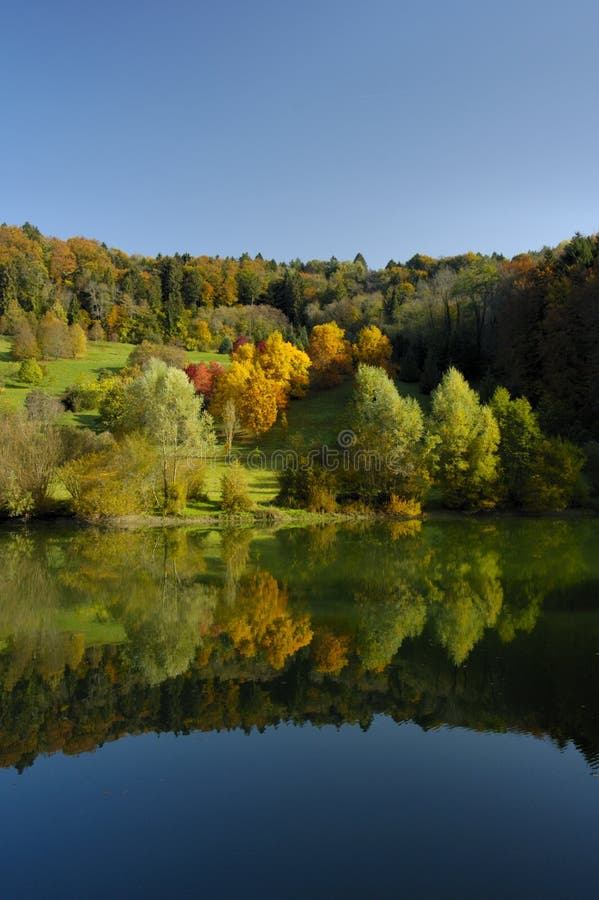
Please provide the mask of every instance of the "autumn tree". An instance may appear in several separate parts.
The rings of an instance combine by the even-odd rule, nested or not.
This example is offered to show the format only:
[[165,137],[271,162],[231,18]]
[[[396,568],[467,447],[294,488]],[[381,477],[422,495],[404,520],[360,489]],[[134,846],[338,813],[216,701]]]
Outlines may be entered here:
[[315,325],[310,335],[308,352],[312,365],[315,383],[324,386],[332,386],[341,382],[351,372],[351,346],[345,338],[345,331],[333,322],[320,325]]
[[204,362],[188,364],[184,370],[193,386],[196,392],[204,397],[206,403],[209,403],[216,379],[219,376],[225,371],[223,366],[219,363],[215,361],[211,361],[208,365]]
[[375,325],[363,327],[358,334],[356,342],[353,347],[354,358],[357,364],[363,363],[369,365],[383,368],[386,372],[390,372],[391,364],[392,347],[388,337]]
[[126,415],[128,407],[128,387],[134,377],[132,374],[123,372],[103,379],[98,385],[98,408],[101,421],[112,433],[119,434],[124,430]]
[[82,328],[78,323],[74,323],[69,328],[70,350],[70,355],[74,358],[82,358],[86,356],[87,350],[87,338],[85,333]]
[[255,365],[252,359],[240,359],[238,351],[229,367],[216,378],[209,410],[222,421],[227,403],[234,404],[241,427],[251,431],[256,435],[264,433],[276,422],[280,389],[276,382],[268,379],[260,366]]
[[31,359],[38,359],[41,355],[40,349],[35,335],[27,318],[23,316],[21,316],[15,326],[11,353],[14,358],[18,360]]
[[240,422],[243,427],[253,432],[256,437],[270,429],[276,421],[279,407],[280,389],[277,383],[268,379],[261,367],[254,367],[250,374],[244,390],[238,400],[238,406]]
[[337,674],[349,664],[350,639],[348,635],[341,635],[323,627],[315,632],[311,645],[311,650],[314,659],[316,670],[324,674]]
[[309,383],[309,370],[311,363],[309,356],[289,342],[284,340],[279,331],[273,331],[259,346],[255,359],[267,378],[280,386],[279,407],[286,405],[288,397],[304,397]]
[[44,315],[40,321],[37,333],[37,338],[41,352],[42,357],[46,359],[59,358],[68,358],[73,356],[73,347],[67,323],[52,312],[48,311]]
[[223,625],[232,642],[235,649],[242,657],[250,658],[261,654],[274,669],[282,669],[288,657],[310,643],[313,635],[308,614],[297,615],[290,609],[287,593],[268,572],[260,571],[241,579],[236,603],[227,612]]

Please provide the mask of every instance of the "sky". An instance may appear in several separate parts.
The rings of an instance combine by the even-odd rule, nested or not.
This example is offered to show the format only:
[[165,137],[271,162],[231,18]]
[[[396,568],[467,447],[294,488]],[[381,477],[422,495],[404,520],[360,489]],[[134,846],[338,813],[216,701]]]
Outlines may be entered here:
[[275,259],[352,258],[360,251],[373,268],[421,252],[439,257],[473,250],[509,255],[558,243],[574,234],[599,232],[599,52],[599,5],[593,0],[559,3],[553,0],[408,2],[400,0],[257,0],[82,2],[4,4],[0,25],[0,222],[36,224],[45,235],[93,237],[131,253],[261,254]]

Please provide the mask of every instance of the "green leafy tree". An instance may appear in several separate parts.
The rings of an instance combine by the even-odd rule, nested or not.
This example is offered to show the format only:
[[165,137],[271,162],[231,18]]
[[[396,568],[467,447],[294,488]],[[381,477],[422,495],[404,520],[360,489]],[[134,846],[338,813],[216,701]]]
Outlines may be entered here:
[[563,510],[570,504],[585,461],[584,453],[573,444],[560,438],[543,438],[537,445],[535,456],[531,463],[522,493],[523,506],[532,511]]
[[34,359],[24,359],[19,368],[18,373],[18,380],[25,384],[37,386],[42,382],[44,375],[39,363]]
[[463,508],[477,510],[493,508],[497,501],[499,428],[491,410],[481,404],[477,395],[458,370],[450,367],[432,396],[431,432],[438,438],[437,456],[438,476],[442,491],[444,504],[451,508]]
[[529,478],[532,465],[538,450],[542,435],[537,418],[529,402],[525,398],[511,399],[508,390],[500,386],[495,392],[490,403],[490,407],[497,421],[500,431],[499,456],[502,485],[507,500],[516,505],[521,505],[523,501],[523,493]]
[[357,371],[354,395],[354,411],[353,424],[357,439],[355,448],[353,474],[363,492],[369,495],[371,499],[381,494],[387,496],[391,494],[420,499],[429,483],[431,441],[426,432],[423,413],[417,400],[410,397],[401,397],[391,379],[381,367],[360,364]]
[[194,388],[183,371],[166,365],[163,361],[151,359],[142,374],[125,387],[125,412],[123,424],[124,430],[130,432],[140,431],[158,447],[162,480],[162,498],[165,510],[168,504],[169,486],[177,483],[181,467],[194,460],[203,459],[214,448],[215,440],[212,417],[204,411],[201,397],[195,394]]

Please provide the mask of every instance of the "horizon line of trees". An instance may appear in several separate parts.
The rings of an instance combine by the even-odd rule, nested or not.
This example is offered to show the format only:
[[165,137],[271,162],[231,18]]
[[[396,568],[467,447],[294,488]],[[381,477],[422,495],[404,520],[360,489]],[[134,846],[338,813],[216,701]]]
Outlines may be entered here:
[[580,441],[599,437],[599,236],[576,235],[556,247],[508,258],[471,253],[437,259],[418,253],[402,264],[391,259],[383,269],[371,270],[360,252],[353,261],[323,260],[281,262],[243,254],[239,259],[179,254],[155,257],[133,256],[81,236],[64,240],[45,236],[27,222],[23,227],[0,225],[0,333],[11,333],[26,320],[34,336],[39,323],[49,311],[64,315],[67,325],[79,325],[90,340],[103,338],[131,342],[171,342],[188,349],[215,349],[245,334],[252,342],[266,339],[275,329],[300,349],[307,350],[311,328],[335,322],[352,342],[363,327],[376,324],[390,340],[401,378],[431,392],[449,366],[456,366],[488,398],[499,383],[513,394],[526,396],[538,410],[544,429]]

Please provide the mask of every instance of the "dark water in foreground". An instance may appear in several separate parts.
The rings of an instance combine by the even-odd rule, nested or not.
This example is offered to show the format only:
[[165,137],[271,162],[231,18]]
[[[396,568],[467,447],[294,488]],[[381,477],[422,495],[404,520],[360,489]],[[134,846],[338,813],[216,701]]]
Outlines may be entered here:
[[143,533],[57,530],[0,531],[0,891],[7,898],[154,897],[596,897],[599,877],[599,684],[599,521],[461,520],[403,526],[298,529],[267,532],[154,531]]

